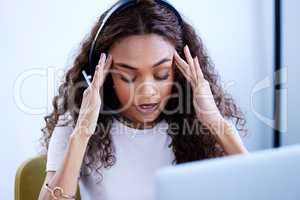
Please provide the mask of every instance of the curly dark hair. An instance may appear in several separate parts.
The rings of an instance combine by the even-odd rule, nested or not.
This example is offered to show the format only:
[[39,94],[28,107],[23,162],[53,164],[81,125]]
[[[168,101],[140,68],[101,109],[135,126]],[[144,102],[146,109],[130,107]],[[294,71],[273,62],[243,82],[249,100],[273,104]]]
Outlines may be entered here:
[[[184,20],[181,25],[175,14],[167,8],[153,1],[140,1],[137,5],[133,6],[114,14],[101,32],[96,44],[95,53],[95,57],[100,57],[100,52],[108,52],[113,43],[126,37],[133,35],[157,34],[172,43],[181,57],[184,58],[183,46],[188,45],[193,57],[197,56],[205,79],[209,82],[212,93],[216,104],[222,116],[235,121],[235,125],[239,131],[246,131],[245,126],[246,121],[244,115],[236,104],[231,95],[224,91],[221,85],[219,76],[206,52],[205,48],[202,41],[193,27]],[[167,131],[172,139],[170,146],[175,156],[174,164],[216,157],[224,156],[225,153],[221,146],[217,144],[216,138],[210,132],[200,121],[196,119],[192,101],[191,87],[182,74],[175,68],[175,76],[174,81],[182,86],[183,90],[182,96],[169,99],[164,109],[171,110],[175,108],[180,108],[178,112],[171,114],[166,114],[162,113],[168,124],[174,123],[180,128],[174,129],[170,125]],[[54,129],[57,125],[59,117],[64,116],[68,111],[73,121],[73,127],[76,124],[82,99],[82,95],[86,85],[81,73],[82,70],[87,70],[89,66],[88,58],[91,44],[102,21],[109,10],[102,14],[93,27],[91,31],[84,39],[80,46],[80,50],[74,61],[71,68],[66,72],[63,83],[60,85],[58,95],[53,98],[53,109],[52,113],[44,117],[46,125],[42,130],[43,134],[41,138],[42,144],[48,151],[48,144]],[[101,175],[101,167],[108,168],[114,165],[116,161],[113,144],[109,133],[112,120],[112,116],[108,114],[99,113],[98,124],[106,129],[97,129],[94,135],[90,138],[83,163],[82,167],[89,170],[95,169]],[[112,76],[108,74],[102,87],[104,96],[102,103],[112,108],[118,108],[119,102],[113,88]],[[192,129],[189,134],[185,134],[187,130],[185,124],[192,126],[196,121],[200,128]],[[171,92],[176,94],[176,88],[174,87]]]

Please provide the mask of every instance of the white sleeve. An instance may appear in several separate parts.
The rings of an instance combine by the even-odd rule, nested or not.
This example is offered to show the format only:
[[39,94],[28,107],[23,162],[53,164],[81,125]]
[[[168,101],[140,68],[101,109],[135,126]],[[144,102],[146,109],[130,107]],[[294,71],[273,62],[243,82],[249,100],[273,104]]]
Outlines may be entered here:
[[52,135],[49,142],[48,150],[47,154],[46,171],[56,171],[60,166],[62,162],[64,157],[64,153],[68,144],[69,138],[73,130],[73,126],[56,126],[53,131]]

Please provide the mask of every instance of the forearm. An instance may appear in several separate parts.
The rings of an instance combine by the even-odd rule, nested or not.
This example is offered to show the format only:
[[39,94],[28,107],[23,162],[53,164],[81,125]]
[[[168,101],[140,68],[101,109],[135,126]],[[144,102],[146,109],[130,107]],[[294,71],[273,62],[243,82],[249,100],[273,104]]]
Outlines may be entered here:
[[[65,194],[71,195],[75,195],[76,193],[79,175],[81,166],[85,152],[88,141],[88,138],[82,137],[78,134],[76,128],[71,135],[66,149],[62,163],[59,169],[55,173],[55,174],[48,183],[49,187],[53,188],[58,186],[63,188]],[[49,191],[44,187],[41,192],[40,199],[52,199]]]
[[239,137],[235,132],[233,128],[230,123],[225,120],[221,119],[223,120],[217,120],[217,122],[216,123],[211,125],[210,128],[217,140],[217,141],[222,147],[228,155],[237,154],[247,154],[248,152],[247,150],[241,141]]

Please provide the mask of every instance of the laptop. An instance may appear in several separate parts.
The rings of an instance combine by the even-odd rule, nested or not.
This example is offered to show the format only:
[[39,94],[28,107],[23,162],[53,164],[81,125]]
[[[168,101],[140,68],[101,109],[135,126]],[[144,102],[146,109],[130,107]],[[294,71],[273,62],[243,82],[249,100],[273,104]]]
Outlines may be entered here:
[[191,162],[162,168],[155,173],[155,194],[157,200],[284,200],[300,200],[300,145],[292,145],[275,149],[271,149],[253,152],[246,155],[233,155],[225,157]]

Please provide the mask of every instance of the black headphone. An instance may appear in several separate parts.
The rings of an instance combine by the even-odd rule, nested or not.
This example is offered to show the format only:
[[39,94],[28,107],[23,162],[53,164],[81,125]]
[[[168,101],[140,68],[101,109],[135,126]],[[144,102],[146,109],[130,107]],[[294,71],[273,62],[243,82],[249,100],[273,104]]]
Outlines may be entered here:
[[[89,70],[88,70],[91,74],[89,75],[84,71],[86,70],[82,70],[82,73],[84,77],[88,84],[89,85],[90,85],[90,81],[92,78],[92,73],[95,71],[96,64],[94,63],[93,62],[93,57],[95,49],[97,39],[100,33],[107,21],[113,14],[125,9],[129,7],[137,4],[140,0],[120,0],[114,4],[112,8],[110,8],[110,9],[104,18],[98,30],[97,31],[96,35],[92,42],[89,54]],[[174,12],[178,19],[180,24],[182,24],[182,20],[181,16],[177,10],[166,0],[152,0],[164,6]]]

